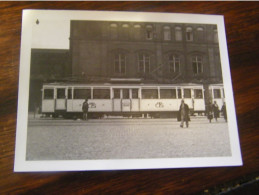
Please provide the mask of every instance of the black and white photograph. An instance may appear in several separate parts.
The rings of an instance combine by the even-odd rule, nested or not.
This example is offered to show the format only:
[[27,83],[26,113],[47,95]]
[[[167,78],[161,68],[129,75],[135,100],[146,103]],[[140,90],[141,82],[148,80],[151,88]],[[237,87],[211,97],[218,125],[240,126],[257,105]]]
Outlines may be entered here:
[[190,167],[241,166],[242,163],[229,65],[223,16],[218,15],[184,14],[140,12],[81,11],[41,10],[25,10],[23,11],[17,125],[15,164],[14,170],[18,172],[41,171],[104,170],[172,168]]

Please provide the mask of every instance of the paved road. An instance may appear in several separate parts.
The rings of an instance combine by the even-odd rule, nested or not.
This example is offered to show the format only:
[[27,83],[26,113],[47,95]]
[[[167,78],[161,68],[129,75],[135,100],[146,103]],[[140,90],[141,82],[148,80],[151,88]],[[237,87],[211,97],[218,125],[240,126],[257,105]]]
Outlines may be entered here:
[[198,118],[191,118],[190,128],[180,128],[176,119],[93,119],[86,122],[81,120],[45,119],[30,119],[28,125],[27,148],[27,160],[68,160],[91,159],[111,159],[154,158],[194,157],[203,157],[228,156],[231,154],[229,141],[228,126],[221,117],[218,122],[209,123],[203,116]]

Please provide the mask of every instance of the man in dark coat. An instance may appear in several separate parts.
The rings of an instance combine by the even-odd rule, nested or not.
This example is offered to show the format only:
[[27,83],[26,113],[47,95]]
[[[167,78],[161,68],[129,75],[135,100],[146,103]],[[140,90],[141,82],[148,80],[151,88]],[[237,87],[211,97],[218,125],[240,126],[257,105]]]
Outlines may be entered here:
[[225,102],[224,102],[221,109],[222,114],[226,122],[227,122],[227,117],[226,106]]
[[215,120],[216,120],[216,122],[219,117],[219,107],[216,101],[214,101],[213,108],[213,112]]
[[213,118],[213,105],[210,101],[209,104],[207,106],[207,119],[208,117],[210,124],[211,122],[211,121]]
[[84,99],[86,100],[84,101],[82,106],[83,116],[83,120],[87,120],[88,110],[89,105],[88,104],[88,99]]
[[190,121],[189,114],[189,106],[183,102],[185,101],[183,100],[182,99],[181,104],[179,110],[179,114],[181,122],[180,127],[183,127],[184,126],[184,122],[186,122],[186,126],[188,129],[189,123],[189,119]]

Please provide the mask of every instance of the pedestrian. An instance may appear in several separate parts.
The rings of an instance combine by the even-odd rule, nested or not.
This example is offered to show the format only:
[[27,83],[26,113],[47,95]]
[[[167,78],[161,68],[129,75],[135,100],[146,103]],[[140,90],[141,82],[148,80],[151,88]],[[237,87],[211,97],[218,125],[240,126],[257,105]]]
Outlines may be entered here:
[[207,107],[207,119],[208,117],[210,124],[211,122],[211,121],[213,118],[213,106],[211,102],[210,101]]
[[83,120],[87,120],[88,114],[88,110],[89,104],[88,103],[88,99],[84,99],[86,100],[84,101],[82,106],[83,116]]
[[186,122],[186,126],[188,129],[190,119],[189,114],[189,106],[183,102],[185,101],[183,100],[182,99],[181,104],[179,109],[179,113],[178,114],[179,118],[181,121],[180,127],[182,127],[183,129],[184,123],[185,122]]
[[216,121],[217,121],[217,120],[219,117],[219,107],[216,101],[214,101],[213,108],[213,114]]
[[226,105],[224,101],[221,109],[221,111],[223,116],[226,122],[227,122],[227,116],[226,109]]

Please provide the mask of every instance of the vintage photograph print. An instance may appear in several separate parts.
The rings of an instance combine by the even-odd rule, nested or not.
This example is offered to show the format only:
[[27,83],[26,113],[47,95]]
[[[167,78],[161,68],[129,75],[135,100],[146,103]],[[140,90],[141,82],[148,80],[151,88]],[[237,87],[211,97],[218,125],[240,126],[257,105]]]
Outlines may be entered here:
[[36,10],[23,10],[19,89],[15,163],[14,171],[52,171],[139,169],[226,166],[240,166],[242,163],[229,65],[223,16],[209,15],[129,12]]

